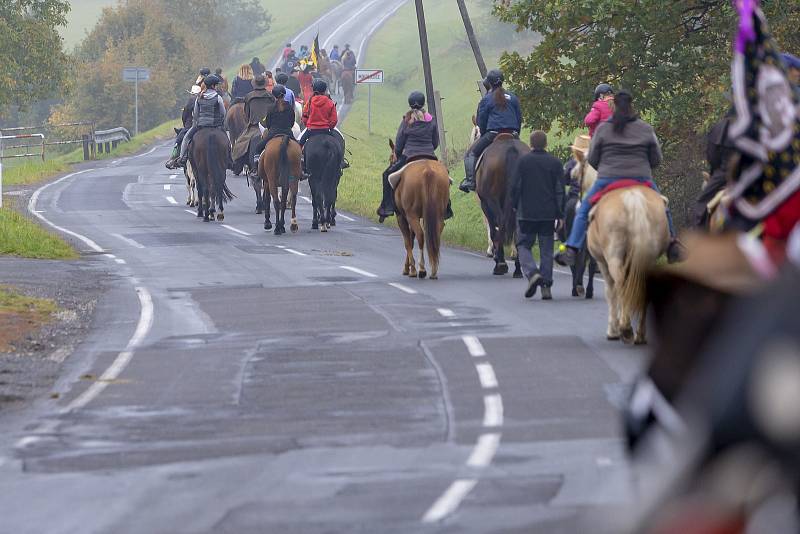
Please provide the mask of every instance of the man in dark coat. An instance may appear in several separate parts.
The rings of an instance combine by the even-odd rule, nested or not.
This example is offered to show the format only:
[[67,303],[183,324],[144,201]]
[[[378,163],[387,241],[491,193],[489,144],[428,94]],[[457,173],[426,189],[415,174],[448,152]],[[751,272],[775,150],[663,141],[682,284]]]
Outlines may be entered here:
[[[518,224],[517,250],[522,269],[528,280],[528,288],[525,293],[525,298],[531,298],[541,285],[543,300],[552,300],[551,289],[553,281],[554,233],[556,222],[563,225],[564,188],[562,183],[563,169],[561,161],[546,151],[547,137],[544,131],[535,131],[531,136],[531,151],[520,159],[512,178],[511,203],[516,207]],[[537,267],[531,250],[538,239],[541,265]]]
[[289,77],[284,85],[293,92],[296,98],[300,98],[302,94],[304,101],[309,99],[314,95],[303,95],[301,86],[300,82],[298,78],[299,73],[299,69],[293,68]]
[[[263,75],[259,75],[254,78],[253,82],[254,90],[247,94],[244,101],[245,109],[245,116],[248,122],[247,128],[237,138],[233,148],[232,155],[234,161],[237,162],[248,156],[249,150],[253,139],[258,139],[261,133],[258,124],[261,120],[265,118],[275,105],[275,98],[271,92],[266,89],[266,79]],[[247,159],[247,163],[253,160]]]

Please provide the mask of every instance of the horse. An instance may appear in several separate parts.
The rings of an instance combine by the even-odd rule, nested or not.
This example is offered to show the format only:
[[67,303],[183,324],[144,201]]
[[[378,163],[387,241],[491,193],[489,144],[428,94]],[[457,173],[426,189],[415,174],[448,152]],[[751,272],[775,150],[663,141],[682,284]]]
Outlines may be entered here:
[[[287,200],[291,200],[291,208],[292,212],[290,230],[295,234],[299,229],[296,216],[296,205],[299,181],[302,174],[300,145],[287,136],[278,136],[269,141],[259,159],[258,173],[263,183],[269,185],[264,190],[265,221],[264,226],[265,230],[271,229],[268,193],[270,194],[276,211],[276,222],[274,230],[274,235],[282,235],[285,231],[285,212],[287,208]],[[279,186],[282,190],[279,197]]]
[[[425,249],[426,245],[431,268],[430,279],[437,279],[440,254],[441,235],[444,227],[444,217],[449,197],[450,180],[447,167],[439,161],[426,159],[413,161],[399,171],[390,176],[390,182],[395,183],[394,193],[397,221],[404,239],[406,254],[403,271],[403,275],[423,279],[427,276],[425,261]],[[416,269],[413,248],[415,237],[419,246],[420,252],[419,270]],[[391,163],[396,163],[395,146],[390,139]]]
[[340,94],[342,90],[341,78],[344,68],[341,62],[337,60],[332,60],[330,63],[330,68],[331,80],[330,89],[332,94]]
[[[248,121],[245,115],[245,106],[243,102],[237,102],[230,107],[226,114],[224,122],[224,128],[228,133],[230,146],[234,146],[239,136],[247,129]],[[233,171],[236,176],[240,175],[244,168],[244,163],[240,161],[233,164]]]
[[355,81],[355,70],[343,70],[340,77],[340,81],[344,95],[344,104],[352,104],[354,99]]
[[199,199],[197,216],[207,222],[214,219],[215,211],[215,206],[219,208],[219,212],[216,216],[216,220],[224,221],[224,203],[233,199],[233,195],[225,183],[227,169],[231,163],[231,155],[230,146],[227,135],[219,128],[201,128],[195,135],[191,144],[189,161],[195,173]]
[[[605,282],[608,307],[608,318],[607,339],[612,340],[622,339],[624,343],[646,344],[646,324],[645,283],[647,274],[667,248],[670,240],[664,200],[656,191],[643,184],[607,192],[597,203],[592,211],[588,234],[588,250],[598,263]],[[632,327],[632,319],[637,321],[636,334]]]
[[[482,210],[489,224],[493,256],[495,263],[493,275],[503,275],[508,273],[508,266],[506,262],[504,246],[512,244],[516,233],[515,207],[511,205],[511,174],[519,159],[530,151],[529,147],[513,135],[506,133],[500,133],[484,153],[476,174],[476,193],[480,200]],[[515,261],[514,278],[522,278],[522,273],[518,257]]]
[[341,149],[339,143],[330,135],[322,134],[309,137],[305,144],[304,149],[306,168],[310,175],[309,184],[311,190],[313,215],[312,224],[312,229],[318,229],[322,232],[326,232],[335,224],[334,220],[335,214],[334,207],[336,200],[338,185],[342,173],[340,164],[341,158]]
[[186,205],[190,207],[195,207],[198,205],[199,201],[197,190],[196,177],[190,161],[187,161],[186,167],[184,169],[184,174],[186,179],[187,191],[187,198]]
[[[597,171],[589,164],[583,151],[573,149],[573,154],[577,163],[570,173],[579,185],[579,196],[568,201],[565,208],[565,235],[569,235],[573,226],[579,203],[587,201],[585,194],[591,189],[598,177]],[[588,251],[588,245],[584,244],[577,254],[575,265],[570,267],[572,275],[572,296],[592,299],[594,292],[594,278],[598,270],[598,264]],[[588,266],[588,283],[584,289],[584,274]]]

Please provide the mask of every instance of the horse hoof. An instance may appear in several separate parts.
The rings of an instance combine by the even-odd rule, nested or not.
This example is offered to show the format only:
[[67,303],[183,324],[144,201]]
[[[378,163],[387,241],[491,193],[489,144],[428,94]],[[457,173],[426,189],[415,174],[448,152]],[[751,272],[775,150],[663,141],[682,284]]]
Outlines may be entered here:
[[418,278],[421,279],[425,279],[427,275],[427,272],[423,270],[419,270],[421,271],[418,271]]
[[628,345],[633,344],[634,340],[634,333],[632,328],[626,328],[621,331],[621,339],[624,344]]
[[496,264],[496,265],[493,271],[493,274],[498,276],[507,274],[509,269],[507,264],[503,263],[499,264]]
[[634,344],[638,346],[645,345],[647,344],[647,340],[645,338],[641,338],[637,337],[634,341]]
[[431,280],[438,280],[438,275],[434,274],[433,274],[428,278]]
[[579,285],[580,286],[576,286],[573,290],[573,296],[578,297],[584,297],[586,293],[584,287]]
[[593,291],[587,291],[586,290],[585,299],[589,300],[593,299]]
[[493,250],[490,247],[486,252],[486,257],[489,258],[493,258],[494,256]]
[[267,230],[271,230],[273,227],[271,222],[267,220],[264,224],[264,229]]
[[203,222],[210,222],[211,219],[207,216],[203,217]]
[[516,279],[522,279],[523,277],[523,273],[520,271],[515,271],[513,274],[513,278]]
[[607,334],[606,339],[609,341],[616,341],[620,340],[620,336],[617,334]]
[[319,228],[319,226],[317,222],[312,222],[311,229],[314,230],[318,230]]
[[221,213],[217,215],[216,218],[217,221],[224,221],[225,217],[224,214]]
[[323,224],[322,226],[321,224],[320,231],[323,233],[327,233],[328,230],[326,225]]
[[335,227],[336,225],[336,223],[335,218],[333,219],[332,220],[330,224],[331,227]]
[[409,269],[407,268],[405,268],[402,273],[403,276],[409,276]]
[[292,223],[290,226],[291,232],[293,233],[297,233],[299,229],[299,227],[297,223]]

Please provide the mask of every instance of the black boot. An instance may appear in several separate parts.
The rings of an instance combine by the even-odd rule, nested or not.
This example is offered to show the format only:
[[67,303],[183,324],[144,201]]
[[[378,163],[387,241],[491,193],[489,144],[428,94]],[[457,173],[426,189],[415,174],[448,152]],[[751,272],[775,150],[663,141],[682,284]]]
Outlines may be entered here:
[[668,263],[671,264],[677,263],[684,260],[686,251],[682,243],[676,238],[672,238],[667,249],[667,255]]
[[448,199],[448,201],[444,218],[446,220],[451,219],[454,215],[452,208],[450,199]]
[[394,198],[394,191],[391,187],[388,181],[389,173],[387,169],[382,176],[383,194],[381,204],[377,211],[377,215],[379,216],[379,222],[383,223],[387,217],[393,216],[395,211]]
[[465,159],[465,177],[459,187],[460,190],[467,193],[474,191],[476,187],[475,180],[475,175],[476,157],[470,152]]
[[565,246],[564,249],[555,254],[554,261],[559,265],[566,267],[570,267],[575,265],[577,256],[577,250],[569,246]]

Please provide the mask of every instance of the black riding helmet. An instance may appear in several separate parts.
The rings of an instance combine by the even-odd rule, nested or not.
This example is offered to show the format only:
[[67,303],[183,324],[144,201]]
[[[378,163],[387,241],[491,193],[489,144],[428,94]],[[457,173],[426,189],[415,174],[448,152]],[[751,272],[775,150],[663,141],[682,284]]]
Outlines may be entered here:
[[200,69],[200,76],[204,77],[204,78],[210,75],[212,73],[211,72],[210,68],[206,67],[204,67]]
[[286,73],[282,72],[278,74],[277,75],[275,79],[276,83],[283,85],[285,85],[288,80],[288,76]]
[[487,73],[486,80],[493,89],[501,85],[504,81],[504,76],[502,72],[497,69],[493,69]]
[[422,109],[425,105],[426,100],[424,94],[418,91],[414,91],[409,95],[408,100],[409,106],[413,109],[417,110]]
[[273,87],[272,91],[272,95],[278,100],[282,99],[284,98],[286,94],[286,87],[280,84],[278,84]]
[[212,88],[221,83],[221,81],[217,76],[213,75],[209,75],[205,77],[204,82],[207,88]]
[[602,95],[614,92],[612,86],[606,83],[601,83],[595,88],[594,95],[594,100],[598,100]]
[[323,94],[327,91],[328,87],[327,83],[322,79],[317,79],[313,81],[312,88],[315,93],[319,94]]

